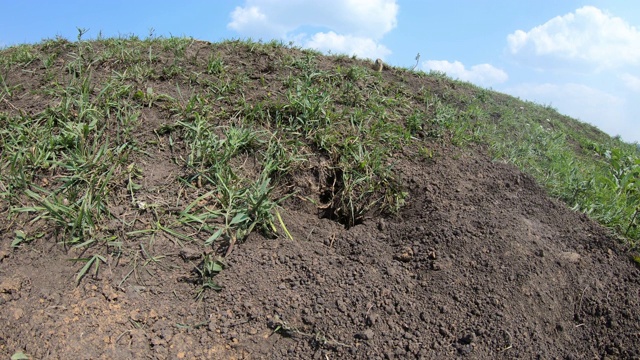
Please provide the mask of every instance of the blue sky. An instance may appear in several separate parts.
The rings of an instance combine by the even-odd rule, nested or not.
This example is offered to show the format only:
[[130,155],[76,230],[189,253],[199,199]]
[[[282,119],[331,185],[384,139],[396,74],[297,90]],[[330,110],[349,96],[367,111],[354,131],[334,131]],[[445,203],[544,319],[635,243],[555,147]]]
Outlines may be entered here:
[[22,43],[33,43],[58,36],[73,40],[78,36],[77,28],[89,29],[86,38],[138,35],[144,39],[153,30],[155,36],[187,36],[214,42],[232,38],[277,39],[326,52],[355,54],[363,58],[381,58],[391,65],[413,67],[417,52],[421,55],[417,69],[445,71],[449,76],[556,108],[563,113],[595,125],[612,135],[621,135],[625,141],[640,142],[640,19],[640,2],[623,0],[595,1],[562,0],[451,0],[447,1],[357,0],[332,0],[154,1],[18,1],[0,0],[0,8],[4,16],[0,24],[0,46],[4,47]]

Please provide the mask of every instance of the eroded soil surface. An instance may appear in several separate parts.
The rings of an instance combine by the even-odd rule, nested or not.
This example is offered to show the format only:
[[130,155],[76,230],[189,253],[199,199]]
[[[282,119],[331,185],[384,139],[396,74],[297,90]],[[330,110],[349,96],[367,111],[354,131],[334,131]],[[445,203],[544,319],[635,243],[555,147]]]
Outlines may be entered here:
[[294,240],[251,237],[229,258],[229,267],[217,277],[225,289],[208,293],[202,301],[193,301],[194,286],[180,279],[190,272],[189,260],[169,240],[159,241],[154,246],[173,248],[172,255],[136,276],[138,280],[120,284],[127,262],[148,260],[141,256],[121,261],[117,266],[103,270],[98,277],[74,287],[74,271],[61,248],[43,242],[31,249],[14,252],[7,247],[11,240],[6,234],[2,241],[2,325],[1,336],[3,357],[19,348],[39,359],[77,354],[79,358],[363,358],[441,358],[467,355],[474,358],[633,358],[640,357],[639,272],[602,228],[545,196],[530,178],[507,165],[492,163],[481,156],[462,155],[455,160],[442,159],[430,164],[404,162],[401,172],[411,187],[410,203],[397,218],[371,219],[346,231],[341,225],[294,208],[282,212]]
[[[294,240],[282,236],[269,240],[254,232],[227,259],[228,267],[215,278],[224,289],[204,292],[202,300],[194,300],[197,288],[190,280],[202,249],[193,243],[182,246],[162,234],[107,257],[96,276],[93,271],[76,286],[77,265],[68,259],[82,257],[80,250],[64,248],[47,235],[19,249],[11,249],[14,228],[5,222],[0,240],[0,357],[7,358],[20,350],[36,359],[55,358],[93,359],[194,358],[225,359],[438,359],[460,357],[484,359],[543,359],[640,358],[640,272],[618,240],[594,222],[549,197],[533,180],[510,165],[492,162],[482,149],[464,150],[434,143],[435,158],[426,162],[408,151],[398,156],[395,168],[409,192],[407,203],[396,216],[372,216],[350,229],[330,219],[320,218],[315,206],[296,197],[288,198],[280,212]],[[176,171],[160,151],[148,153],[145,182],[169,182]],[[162,114],[149,112],[146,119],[152,123]],[[304,195],[306,179],[303,173],[298,185]],[[131,206],[123,195],[122,207]]]

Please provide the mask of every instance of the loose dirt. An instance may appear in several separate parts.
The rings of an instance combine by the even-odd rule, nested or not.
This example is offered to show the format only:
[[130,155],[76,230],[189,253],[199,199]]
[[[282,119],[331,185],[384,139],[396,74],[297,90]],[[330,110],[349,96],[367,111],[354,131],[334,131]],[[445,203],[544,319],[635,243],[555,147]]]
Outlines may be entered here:
[[[58,358],[91,359],[198,359],[438,359],[460,357],[483,359],[539,359],[640,358],[640,271],[629,259],[629,254],[605,229],[549,197],[529,176],[506,164],[491,161],[481,147],[463,150],[438,143],[430,145],[437,155],[427,162],[412,154],[410,149],[397,157],[396,170],[409,193],[406,204],[397,215],[373,216],[348,229],[333,220],[319,217],[317,207],[296,197],[288,198],[280,212],[293,239],[283,236],[271,240],[253,232],[227,259],[227,268],[215,278],[224,289],[204,292],[202,300],[194,300],[193,270],[203,249],[194,244],[179,245],[164,235],[107,256],[97,275],[92,272],[76,286],[77,264],[68,260],[83,256],[78,249],[66,249],[48,235],[19,249],[11,249],[14,225],[1,222],[0,257],[0,356],[7,358],[20,350],[35,359]],[[163,188],[180,169],[167,160],[168,155],[159,150],[147,154],[146,186]],[[299,175],[301,195],[313,188],[305,185],[309,174]],[[225,63],[254,61],[245,52]],[[124,211],[130,207],[125,196],[113,199]],[[145,117],[162,124],[162,113],[150,112]],[[42,108],[23,99],[22,107]],[[334,66],[334,59],[321,59],[326,67]],[[0,209],[4,215],[9,209],[4,203]]]

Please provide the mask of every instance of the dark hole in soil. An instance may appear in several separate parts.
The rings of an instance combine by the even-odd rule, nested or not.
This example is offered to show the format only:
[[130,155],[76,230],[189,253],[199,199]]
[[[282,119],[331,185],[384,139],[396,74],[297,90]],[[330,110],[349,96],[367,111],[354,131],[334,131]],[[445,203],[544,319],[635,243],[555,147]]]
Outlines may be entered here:
[[344,187],[343,182],[343,173],[341,169],[334,169],[332,174],[328,175],[325,180],[325,185],[318,196],[321,204],[319,208],[319,217],[329,219],[342,225],[347,229],[362,223],[362,219],[356,216],[347,209],[343,207],[344,204],[342,200],[343,195],[342,191]]

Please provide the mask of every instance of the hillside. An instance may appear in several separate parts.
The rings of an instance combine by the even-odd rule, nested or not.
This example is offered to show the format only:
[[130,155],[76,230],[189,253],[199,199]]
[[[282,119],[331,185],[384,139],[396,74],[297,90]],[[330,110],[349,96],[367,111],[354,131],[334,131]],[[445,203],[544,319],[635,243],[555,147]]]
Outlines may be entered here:
[[342,56],[328,56],[275,43],[229,41],[213,44],[188,38],[77,40],[56,39],[0,50],[0,305],[0,354],[4,357],[25,354],[33,358],[243,358],[304,359],[449,358],[458,356],[484,359],[541,358],[640,358],[640,272],[634,250],[639,237],[640,157],[638,148],[545,107],[435,74],[388,67],[377,73],[368,61]]

